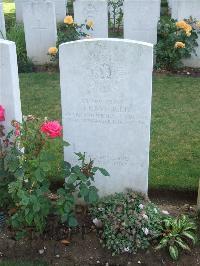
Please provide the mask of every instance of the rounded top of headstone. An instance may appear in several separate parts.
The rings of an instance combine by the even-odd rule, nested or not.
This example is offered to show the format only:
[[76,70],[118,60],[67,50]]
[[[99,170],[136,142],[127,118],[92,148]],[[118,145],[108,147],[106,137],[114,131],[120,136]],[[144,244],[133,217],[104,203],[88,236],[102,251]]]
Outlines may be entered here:
[[76,44],[85,43],[103,43],[109,42],[110,43],[116,43],[116,42],[120,43],[124,43],[136,45],[141,45],[141,46],[153,48],[153,44],[145,42],[138,41],[134,40],[125,39],[113,38],[90,38],[92,39],[87,39],[75,41],[67,42],[60,45],[61,50],[63,46],[68,46]]

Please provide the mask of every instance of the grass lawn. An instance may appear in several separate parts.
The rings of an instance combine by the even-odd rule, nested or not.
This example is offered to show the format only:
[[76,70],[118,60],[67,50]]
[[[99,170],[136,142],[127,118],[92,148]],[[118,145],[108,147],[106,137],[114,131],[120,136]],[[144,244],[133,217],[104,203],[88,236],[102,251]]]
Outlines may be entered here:
[[[185,189],[196,189],[198,184],[198,179],[200,176],[200,106],[199,102],[200,96],[200,79],[196,78],[160,76],[154,78],[153,87],[152,129],[151,140],[150,165],[150,188],[156,188]],[[34,114],[42,117],[47,116],[53,119],[61,118],[59,79],[59,74],[37,73],[30,74],[21,74],[20,79],[22,103],[23,114]]]

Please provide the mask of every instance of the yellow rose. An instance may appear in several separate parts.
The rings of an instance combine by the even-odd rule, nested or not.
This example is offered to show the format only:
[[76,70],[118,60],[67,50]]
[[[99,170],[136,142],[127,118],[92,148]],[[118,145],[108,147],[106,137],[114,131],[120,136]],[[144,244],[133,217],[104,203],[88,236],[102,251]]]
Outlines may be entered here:
[[[184,20],[180,21],[176,23],[176,27],[184,30],[185,31],[187,36],[188,36],[189,32],[193,31],[192,30],[192,27],[184,21],[182,21]],[[191,35],[190,33],[189,37]]]
[[88,20],[86,24],[89,28],[93,28],[94,24],[92,20]]
[[199,29],[200,27],[200,21],[197,21],[196,25]]
[[191,36],[191,32],[190,31],[186,31],[186,36],[189,37]]
[[178,48],[185,48],[185,44],[182,42],[176,42],[175,45],[176,50]]
[[73,18],[72,16],[66,16],[64,20],[64,23],[70,25],[74,23]]
[[56,55],[58,51],[59,50],[55,47],[51,47],[48,49],[48,53],[51,55]]

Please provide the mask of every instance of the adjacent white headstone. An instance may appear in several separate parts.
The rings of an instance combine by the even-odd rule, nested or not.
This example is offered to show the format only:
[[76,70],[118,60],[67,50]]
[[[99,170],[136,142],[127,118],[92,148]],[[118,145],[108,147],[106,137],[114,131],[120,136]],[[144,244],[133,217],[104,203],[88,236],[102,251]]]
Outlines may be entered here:
[[3,5],[1,2],[0,4],[0,39],[5,39],[6,37],[6,35],[5,22],[3,9]]
[[176,0],[172,0],[171,3],[171,17],[175,19],[178,17],[178,1]]
[[25,0],[15,0],[16,17],[16,21],[19,22],[23,22],[23,5],[25,2]]
[[171,11],[172,5],[173,0],[168,0],[168,6]]
[[29,58],[36,64],[44,64],[49,62],[50,58],[47,54],[49,47],[53,47],[56,46],[57,36],[56,20],[55,13],[55,6],[53,2],[46,0],[42,1],[38,0],[32,0],[24,3],[23,11],[23,15],[25,34],[27,53]]
[[108,7],[107,0],[76,0],[74,3],[74,17],[75,21],[79,24],[85,23],[88,20],[92,20],[94,24],[93,31],[86,32],[90,35],[95,38],[107,38],[108,36]]
[[160,0],[124,0],[124,38],[129,39],[147,42],[155,44],[157,43],[157,26],[160,16]]
[[12,42],[4,40],[0,40],[0,105],[4,106],[5,112],[5,117],[6,121],[4,123],[6,130],[6,132],[9,132],[12,128],[10,123],[13,120],[21,121],[22,117],[21,111],[20,92],[19,88],[18,69],[17,64],[16,47],[14,42]]
[[[173,7],[176,12],[174,10],[172,13],[173,18],[178,20],[179,21],[184,19],[188,19],[191,15],[194,19],[196,19],[200,20],[200,0],[174,0]],[[184,60],[184,64],[187,66],[192,67],[200,67],[200,36],[198,39],[198,46],[196,49],[197,56],[193,54],[192,54],[191,58]]]
[[120,192],[128,188],[147,193],[148,185],[148,176],[149,154],[151,109],[152,85],[153,53],[153,46],[150,44],[128,40],[116,39],[91,39],[74,42],[66,43],[60,46],[60,60],[62,116],[64,129],[64,139],[70,142],[71,146],[65,150],[65,159],[74,163],[76,162],[74,152],[86,152],[88,156],[94,159],[97,166],[103,167],[109,171],[111,177],[103,177],[98,175],[95,181],[95,185],[99,188],[101,196],[116,192]]
[[56,20],[58,22],[63,22],[66,15],[66,0],[53,0],[53,1],[55,4]]

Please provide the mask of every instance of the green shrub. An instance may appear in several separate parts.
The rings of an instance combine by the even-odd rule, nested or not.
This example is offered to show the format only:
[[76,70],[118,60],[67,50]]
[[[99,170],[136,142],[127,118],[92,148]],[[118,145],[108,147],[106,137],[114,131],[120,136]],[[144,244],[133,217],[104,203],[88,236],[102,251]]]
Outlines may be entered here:
[[176,69],[182,66],[182,59],[190,57],[192,53],[196,54],[195,49],[198,45],[197,41],[199,29],[197,21],[191,18],[187,20],[179,22],[179,27],[177,21],[169,18],[161,18],[158,25],[158,42],[155,47],[156,59],[156,67],[160,69],[164,69],[171,70]]
[[103,224],[103,228],[101,234],[101,241],[105,247],[112,251],[113,255],[122,253],[127,252],[135,252],[139,249],[146,249],[150,244],[151,240],[158,237],[161,233],[162,228],[161,226],[162,220],[162,216],[158,208],[145,197],[141,194],[136,193],[132,192],[125,193],[127,194],[120,193],[110,196],[104,198],[100,200],[98,204],[91,208],[91,213],[93,218]]
[[19,24],[15,24],[12,28],[11,26],[10,29],[7,33],[7,39],[16,43],[17,56],[18,64],[18,68],[20,73],[31,72],[33,69],[33,65],[30,59],[28,59],[26,50],[25,35],[23,25]]

